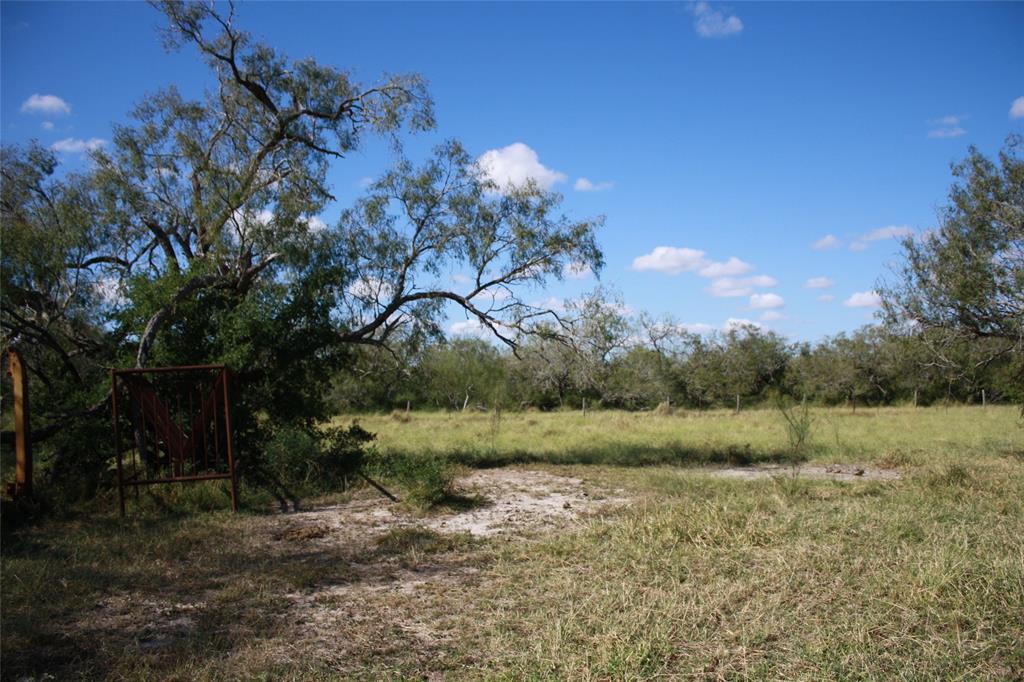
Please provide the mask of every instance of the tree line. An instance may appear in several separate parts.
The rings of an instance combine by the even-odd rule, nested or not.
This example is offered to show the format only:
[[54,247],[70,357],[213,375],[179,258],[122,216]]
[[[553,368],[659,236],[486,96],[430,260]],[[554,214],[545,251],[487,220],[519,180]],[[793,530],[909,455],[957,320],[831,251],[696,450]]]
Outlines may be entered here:
[[574,327],[568,339],[530,338],[514,353],[476,336],[442,339],[422,345],[400,344],[395,354],[364,350],[351,365],[335,376],[331,399],[339,412],[422,409],[462,411],[536,409],[544,410],[602,408],[649,410],[660,406],[693,409],[727,408],[737,410],[772,403],[779,395],[823,405],[859,406],[1006,403],[1024,403],[1024,388],[1020,381],[1022,362],[1020,354],[1000,353],[997,341],[956,338],[937,331],[902,333],[877,324],[815,342],[795,343],[772,331],[751,324],[705,335],[690,332],[668,319],[655,319],[643,314],[632,320],[612,305],[600,305],[600,291],[586,298],[589,309],[602,309],[602,317]]

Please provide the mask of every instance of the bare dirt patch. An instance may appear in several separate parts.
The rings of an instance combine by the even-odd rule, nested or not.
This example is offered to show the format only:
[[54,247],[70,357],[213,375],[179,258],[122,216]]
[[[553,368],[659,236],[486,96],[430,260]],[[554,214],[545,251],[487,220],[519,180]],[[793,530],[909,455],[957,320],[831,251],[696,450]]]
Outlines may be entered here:
[[474,537],[514,534],[563,527],[590,515],[598,513],[624,501],[618,493],[588,486],[579,478],[555,475],[540,471],[512,468],[475,471],[458,481],[457,488],[466,508],[442,511],[426,516],[418,515],[381,497],[373,497],[279,516],[284,527],[277,532],[280,539],[329,539],[334,531],[344,533],[358,527],[361,532],[375,534],[398,528],[417,526],[443,533],[467,533]]
[[832,464],[828,465],[801,465],[796,467],[780,465],[757,465],[742,467],[731,467],[709,470],[713,475],[732,478],[750,479],[769,478],[777,476],[786,476],[854,482],[864,480],[877,480],[888,481],[901,479],[901,474],[897,470],[845,464]]

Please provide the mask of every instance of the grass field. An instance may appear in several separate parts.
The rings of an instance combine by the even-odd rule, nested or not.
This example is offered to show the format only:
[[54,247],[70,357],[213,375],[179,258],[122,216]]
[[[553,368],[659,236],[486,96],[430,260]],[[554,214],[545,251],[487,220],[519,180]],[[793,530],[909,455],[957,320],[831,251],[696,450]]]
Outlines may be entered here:
[[[774,411],[656,414],[424,414],[360,417],[361,424],[379,434],[379,452],[445,458],[464,465],[529,467],[555,480],[575,481],[575,494],[608,501],[563,523],[483,537],[444,531],[437,521],[459,511],[405,509],[408,524],[392,527],[375,522],[386,503],[366,489],[324,499],[308,514],[140,513],[124,522],[100,513],[44,522],[4,539],[2,579],[3,679],[50,674],[55,679],[465,679],[1022,679],[1024,670],[1024,429],[1016,408],[991,408],[818,410],[805,456],[811,462],[852,464],[895,469],[900,479],[841,482],[785,474],[749,480],[716,476],[713,466],[786,461],[791,453],[783,423]],[[466,508],[500,504],[483,496],[466,497]]]

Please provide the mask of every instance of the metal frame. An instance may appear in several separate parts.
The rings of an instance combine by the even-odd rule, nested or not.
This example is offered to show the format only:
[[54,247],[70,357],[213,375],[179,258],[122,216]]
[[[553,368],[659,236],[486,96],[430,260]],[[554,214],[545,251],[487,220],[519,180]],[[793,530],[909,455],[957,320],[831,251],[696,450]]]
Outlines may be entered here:
[[[115,441],[120,515],[125,516],[125,487],[134,487],[137,495],[140,486],[223,479],[230,480],[231,510],[238,511],[237,471],[231,423],[230,373],[224,365],[192,365],[186,366],[126,369],[111,369],[112,413]],[[128,464],[124,463],[121,438],[120,399],[127,397],[128,416],[134,436],[133,455]],[[178,383],[187,388],[188,410],[182,409],[180,393],[162,394],[154,383],[161,377],[179,375]],[[203,396],[203,379],[212,382],[212,390]],[[188,417],[187,432],[182,423],[182,414]],[[176,400],[176,409],[166,404],[172,397]],[[224,443],[224,457],[220,451],[220,443]],[[196,401],[199,405],[198,415],[194,410]]]

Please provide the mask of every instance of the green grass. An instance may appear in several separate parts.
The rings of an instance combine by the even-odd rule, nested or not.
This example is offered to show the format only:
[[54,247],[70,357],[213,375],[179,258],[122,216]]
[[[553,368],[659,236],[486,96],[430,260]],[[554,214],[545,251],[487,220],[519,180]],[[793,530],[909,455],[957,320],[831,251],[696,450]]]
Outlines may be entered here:
[[[338,424],[356,419],[370,431],[378,434],[378,446],[383,453],[439,454],[466,466],[500,466],[517,463],[602,464],[619,466],[733,464],[786,461],[791,453],[784,418],[774,409],[743,411],[738,416],[727,410],[679,412],[668,416],[652,413],[604,412],[504,413],[498,424],[486,413],[413,413],[408,421],[375,415],[337,417]],[[815,409],[805,455],[809,460],[884,465],[919,464],[937,461],[963,461],[993,452],[1022,451],[1024,429],[1017,408],[1001,406],[983,409],[964,407],[918,409],[908,408]]]
[[[4,543],[2,561],[2,678],[51,675],[57,679],[408,679],[432,674],[454,679],[991,679],[1024,678],[1024,437],[1017,410],[1002,408],[817,410],[810,459],[900,467],[901,480],[846,483],[783,476],[754,480],[722,479],[692,466],[746,452],[753,462],[785,456],[787,441],[781,418],[771,412],[709,413],[667,417],[618,413],[505,415],[496,434],[487,415],[414,414],[407,424],[385,417],[362,418],[363,425],[379,434],[379,451],[447,457],[461,463],[492,464],[527,460],[551,472],[582,478],[592,490],[612,490],[630,503],[560,532],[480,540],[410,526],[373,533],[359,525],[344,530],[344,541],[330,543],[330,530],[281,531],[281,517],[218,512],[176,515],[150,510],[123,522],[103,513],[23,527]],[[183,613],[191,619],[188,629],[173,629]],[[310,607],[296,616],[296,598]]]

